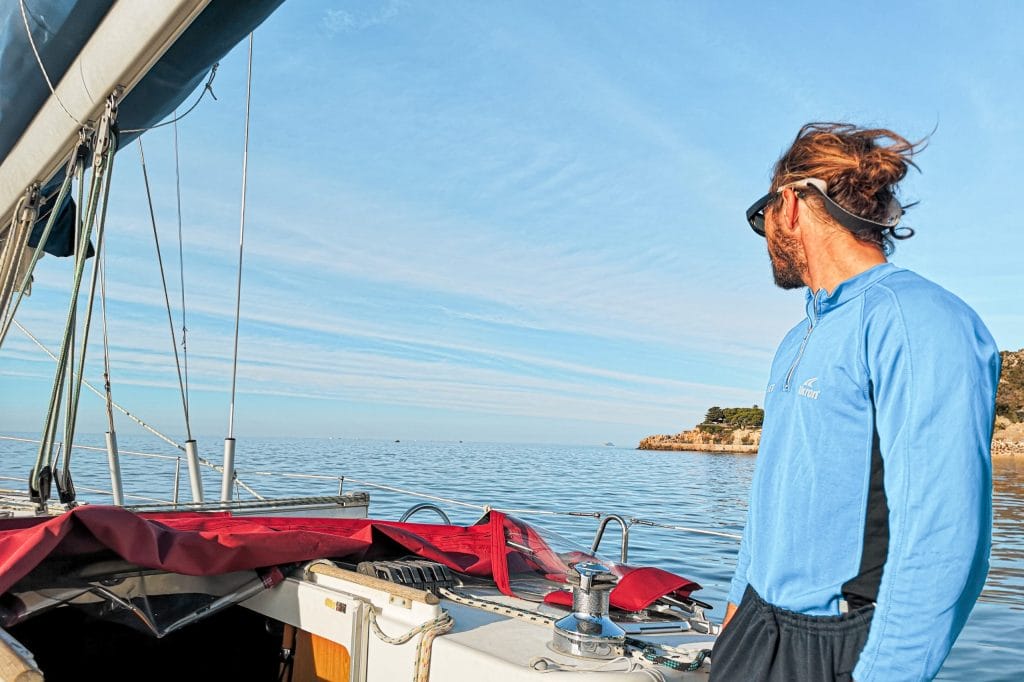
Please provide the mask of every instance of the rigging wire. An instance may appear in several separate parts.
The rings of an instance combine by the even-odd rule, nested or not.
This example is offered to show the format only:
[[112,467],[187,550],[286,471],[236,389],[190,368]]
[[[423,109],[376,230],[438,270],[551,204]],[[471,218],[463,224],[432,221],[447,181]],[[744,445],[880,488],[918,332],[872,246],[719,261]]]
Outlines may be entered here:
[[174,124],[188,116],[201,102],[207,93],[207,91],[216,102],[217,98],[213,91],[212,86],[219,65],[219,61],[212,66],[206,83],[201,93],[194,103],[183,113],[179,116],[176,109],[174,118],[154,125],[147,128],[127,129],[123,130],[121,134],[138,133],[142,133],[169,125]]
[[108,419],[108,429],[110,433],[115,433],[115,426],[113,414],[113,406],[110,375],[110,361],[105,281],[106,261],[106,249],[100,254],[102,259],[99,272],[100,278],[100,285],[102,332],[103,358],[104,369],[103,374],[106,410]]
[[253,34],[250,32],[249,39],[247,88],[245,118],[242,171],[239,252],[234,335],[234,344],[228,430],[228,439],[234,439],[234,419],[238,356],[239,323],[244,245],[244,237],[247,185],[247,170],[252,76]]
[[[184,446],[177,443],[169,437],[161,433],[115,401],[111,401],[111,405],[120,412],[143,428],[170,445],[182,451],[185,450]],[[13,320],[13,324],[53,360],[57,361],[59,357],[49,349],[33,334],[17,320]],[[87,380],[83,380],[82,384],[102,399],[105,398],[104,394]]]
[[[75,269],[77,269],[80,256],[84,247],[80,243],[80,236],[83,230],[83,209],[87,215],[90,209],[86,204],[86,158],[90,155],[90,150],[96,143],[96,133],[80,132],[80,145],[84,145],[84,151],[80,162],[76,169],[78,194],[77,201],[74,206],[73,223]],[[77,301],[76,306],[72,313],[72,326],[70,332],[72,350],[74,346],[75,323],[74,318],[77,314]],[[74,357],[72,353],[67,362],[67,376],[72,378],[74,369]],[[54,418],[54,425],[50,436],[51,442],[56,439],[56,421],[59,416],[60,404],[58,401],[57,406],[58,413]],[[96,182],[98,168],[92,167],[92,183]],[[66,438],[63,444],[69,449],[74,445],[70,439]],[[89,202],[93,201],[93,190],[90,185]],[[69,380],[68,392],[69,396],[69,403],[72,390]],[[59,449],[58,454],[63,451]]]
[[[101,187],[97,199],[98,203],[93,206],[93,214],[87,218],[95,223],[96,235],[96,257],[94,261],[86,307],[77,375],[70,384],[73,391],[70,397],[67,416],[66,439],[67,445],[64,450],[63,468],[65,485],[71,486],[70,468],[73,440],[84,373],[89,333],[91,325],[100,261],[99,256],[104,250],[109,193],[112,179],[114,157],[117,149],[117,137],[113,129],[116,113],[116,100],[112,97],[108,106],[108,112],[104,117],[105,122],[97,146],[99,150],[95,153],[104,155],[103,165],[94,164],[94,175],[99,171]],[[82,261],[86,260],[88,244],[88,232],[82,235],[80,245]],[[73,503],[74,492],[71,487],[69,494]],[[103,130],[110,130],[110,135],[102,135]]]
[[[77,162],[78,148],[71,152],[65,172],[65,178],[56,196],[54,207],[36,217],[36,223],[44,219],[47,221],[28,265],[25,269],[18,295],[3,321],[3,325],[0,329],[0,348],[2,346],[12,322],[23,299],[30,288],[35,267],[42,255],[59,213],[53,209],[61,205],[70,190],[72,180]],[[15,207],[13,222],[21,212],[24,201],[24,196]],[[40,203],[45,203],[50,197],[40,197]]]
[[67,115],[76,123],[82,127],[87,127],[73,115],[56,93],[54,86],[44,66],[30,29],[28,19],[28,15],[25,0],[19,0],[19,5],[28,41],[44,79],[47,84],[52,95]]
[[181,366],[178,355],[177,346],[164,266],[162,258],[153,204],[148,177],[142,141],[141,136],[137,140],[139,151],[144,183],[155,243],[160,273],[171,336],[184,414],[187,440],[192,441],[190,424]]
[[179,268],[181,299],[181,345],[183,358],[184,376],[184,397],[186,421],[188,421],[190,406],[187,343],[186,306],[183,255],[183,244],[180,173],[178,133],[177,119],[175,119],[173,128],[174,134],[174,150],[178,230],[179,262]]
[[[116,147],[116,134],[114,130],[117,111],[117,93],[108,96],[105,112],[94,137],[93,165],[84,223],[79,227],[77,212],[81,206],[76,206],[76,249],[72,288],[57,367],[43,429],[44,439],[33,467],[30,482],[30,494],[43,511],[49,495],[49,485],[58,455],[53,450],[64,384],[67,380],[68,410],[65,416],[65,438],[66,448],[63,480],[57,478],[61,501],[70,504],[74,504],[74,491],[69,474],[68,463],[73,442],[77,406],[83,372],[79,370],[76,384],[74,365],[75,329],[80,290],[87,260],[86,255],[91,233],[96,221],[97,209],[102,196],[104,211],[101,215],[99,228],[102,232],[112,163]],[[85,356],[92,305],[92,292],[82,336],[82,365]],[[80,194],[84,183],[84,159],[77,165]]]
[[630,518],[631,525],[637,525],[655,527],[664,529],[718,537],[734,540],[742,540],[742,536],[738,534],[715,531],[663,523],[637,518]]
[[[42,439],[36,462],[31,473],[30,490],[39,491],[40,504],[44,503],[43,479],[51,475],[53,451],[63,392],[63,384],[70,370],[69,365],[73,360],[69,355],[69,344],[73,347],[75,316],[77,306],[78,288],[74,283],[80,280],[80,266],[84,268],[84,259],[80,263],[79,255],[81,251],[79,234],[84,231],[80,225],[80,213],[83,202],[85,179],[85,161],[83,157],[78,160],[76,167],[76,178],[78,185],[78,201],[75,206],[74,224],[75,264],[73,275],[72,292],[68,313],[62,338],[59,358],[55,356],[57,366],[48,407],[44,423]],[[97,182],[97,169],[93,170],[93,185]],[[90,187],[90,203],[93,198],[93,191]]]
[[[70,331],[65,327],[65,335],[61,343],[61,357],[49,353],[58,365],[41,436],[40,447],[36,463],[30,475],[30,492],[37,489],[40,499],[40,507],[43,503],[43,483],[45,478],[47,489],[52,475],[49,470],[53,447],[63,394],[61,386],[68,373],[63,369],[67,363],[66,351],[69,333],[73,344],[73,325]],[[77,200],[74,204],[73,223],[73,242],[75,250],[75,270],[77,270],[79,233],[81,229],[80,211],[84,205],[86,166],[86,159],[94,139],[94,132],[83,128],[79,132],[79,149],[83,153],[71,155],[74,161],[74,180],[77,184]],[[74,306],[69,313],[68,324],[74,325]],[[52,212],[50,220],[56,219],[58,213]],[[72,305],[76,305],[73,298]]]
[[[29,247],[27,242],[37,218],[39,194],[37,185],[33,185],[17,200],[9,229],[0,239],[0,323],[0,346],[2,344],[10,325],[24,294],[24,285],[11,307],[10,302],[16,286],[19,272],[24,262],[24,257]],[[23,278],[23,283],[31,279],[30,271],[26,270],[27,277]],[[35,255],[32,259],[29,267],[33,267],[39,255]]]

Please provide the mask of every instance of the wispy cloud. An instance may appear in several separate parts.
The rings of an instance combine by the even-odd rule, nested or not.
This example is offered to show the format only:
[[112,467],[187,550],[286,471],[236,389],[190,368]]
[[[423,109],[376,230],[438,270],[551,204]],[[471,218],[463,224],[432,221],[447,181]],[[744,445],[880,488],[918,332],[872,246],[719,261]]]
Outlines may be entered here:
[[[238,387],[242,400],[258,406],[267,431],[301,419],[315,425],[364,407],[383,423],[418,417],[423,428],[453,433],[466,424],[506,424],[557,434],[570,421],[579,441],[604,424],[624,424],[615,441],[681,428],[713,402],[757,403],[774,345],[803,311],[798,293],[788,297],[772,288],[764,246],[744,227],[742,209],[762,190],[773,158],[805,119],[853,113],[931,126],[938,108],[960,138],[940,151],[916,190],[932,196],[970,195],[986,205],[1020,181],[1011,117],[1020,95],[1008,88],[1020,48],[1010,29],[992,37],[996,47],[965,40],[971,58],[935,50],[949,26],[929,19],[905,41],[920,60],[895,67],[873,35],[858,35],[856,59],[833,59],[823,75],[820,54],[842,51],[848,28],[805,12],[806,40],[785,46],[762,38],[774,10],[752,6],[744,25],[719,6],[663,2],[638,13],[629,4],[503,3],[446,5],[393,2],[285,5],[261,30],[252,123]],[[238,241],[240,165],[246,62],[241,52],[224,60],[217,95],[181,124],[189,374],[200,417],[220,414],[230,375]],[[114,385],[149,409],[157,392],[176,400],[177,380],[135,150],[125,150],[117,170],[111,211],[108,298]],[[984,219],[1001,248],[992,254],[989,240],[963,240],[962,229],[978,226],[975,204],[964,202],[914,216],[921,235],[896,253],[966,298],[981,301],[1000,341],[1024,338],[1012,293],[1020,289],[1011,262],[1024,235],[999,211]],[[177,333],[181,332],[172,140],[167,128],[147,135],[146,147]],[[45,258],[20,318],[54,345],[66,307],[67,264]],[[45,382],[53,370],[16,331],[3,350],[3,386]],[[987,174],[963,176],[983,148]],[[981,62],[994,73],[966,73],[961,64]],[[948,82],[961,84],[966,97],[946,98]],[[964,29],[976,39],[988,20],[981,18]],[[976,261],[990,264],[985,273],[965,273]],[[179,425],[181,416],[165,410],[160,418]],[[319,27],[296,39],[295,25]],[[92,363],[101,356],[94,329]]]
[[325,10],[321,24],[329,36],[358,31],[386,23],[398,15],[404,3],[397,0],[386,0],[379,2],[345,3],[349,8],[334,8]]

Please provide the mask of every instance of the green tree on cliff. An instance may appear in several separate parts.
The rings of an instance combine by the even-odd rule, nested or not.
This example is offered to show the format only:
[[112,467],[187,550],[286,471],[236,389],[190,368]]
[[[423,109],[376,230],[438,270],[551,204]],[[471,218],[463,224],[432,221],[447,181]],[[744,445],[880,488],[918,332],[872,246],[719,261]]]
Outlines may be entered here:
[[735,428],[760,428],[763,423],[764,411],[760,408],[756,406],[749,408],[724,408],[725,424]]
[[1024,421],[1024,348],[1015,352],[1009,351],[1001,351],[1002,366],[1001,375],[998,385],[996,403],[996,414],[1007,418],[1012,422]]
[[722,408],[718,406],[711,406],[708,410],[704,419],[704,423],[709,424],[720,424],[726,422],[726,415]]

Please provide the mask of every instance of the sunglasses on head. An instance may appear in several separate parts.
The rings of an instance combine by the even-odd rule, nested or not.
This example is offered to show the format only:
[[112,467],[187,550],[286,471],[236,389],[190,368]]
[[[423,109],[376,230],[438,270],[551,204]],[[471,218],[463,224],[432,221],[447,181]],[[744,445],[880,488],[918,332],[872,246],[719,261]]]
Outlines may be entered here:
[[827,193],[827,182],[817,178],[808,178],[784,185],[760,198],[746,210],[747,222],[756,234],[765,237],[765,212],[768,206],[777,199],[786,188],[793,188],[799,198],[804,198],[799,190],[811,189],[820,194],[824,201],[824,205],[829,215],[841,225],[854,232],[890,230],[898,224],[904,210],[893,197],[888,208],[885,222],[877,222],[866,219],[851,213],[832,200]]

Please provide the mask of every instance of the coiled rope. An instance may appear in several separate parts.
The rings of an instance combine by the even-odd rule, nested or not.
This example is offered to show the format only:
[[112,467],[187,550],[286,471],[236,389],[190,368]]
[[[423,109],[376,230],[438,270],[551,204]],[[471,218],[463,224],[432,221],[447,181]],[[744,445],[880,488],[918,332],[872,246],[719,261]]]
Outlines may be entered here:
[[370,605],[369,610],[369,621],[372,632],[381,640],[388,644],[395,645],[405,644],[418,635],[423,635],[418,645],[413,678],[414,682],[428,682],[429,674],[433,639],[451,630],[454,626],[454,620],[448,612],[443,611],[439,616],[416,627],[401,635],[392,637],[383,632],[378,623],[375,609]]
[[[596,665],[586,666],[578,664],[561,663],[545,656],[539,656],[531,659],[528,664],[531,669],[542,674],[557,672],[621,672],[632,673],[637,672],[642,673],[656,682],[665,682],[666,678],[660,671],[646,666],[635,658],[628,656],[621,656],[600,663]],[[622,666],[622,663],[626,666],[617,669],[612,666]]]
[[[654,646],[644,641],[626,637],[626,645],[635,649],[636,655],[649,662],[675,670],[692,672],[699,670],[711,653],[710,649],[701,650],[694,656],[688,652],[665,645]],[[553,626],[557,619],[528,610],[477,597],[471,597],[447,588],[441,588],[438,592],[441,596],[453,602],[478,609],[549,627]],[[546,657],[538,657],[530,661],[530,667],[539,672],[553,672],[557,670],[592,671],[602,669],[616,661],[629,660],[628,658],[620,657],[595,668],[586,668],[558,663]],[[640,668],[634,663],[626,672],[633,672]],[[669,656],[659,653],[659,649],[673,655]]]
[[[627,638],[627,644],[638,649],[645,660],[674,670],[692,672],[699,670],[712,653],[712,649],[703,649],[698,652],[689,663],[659,654],[657,648],[643,641]],[[660,648],[669,651],[676,651],[666,646]]]

